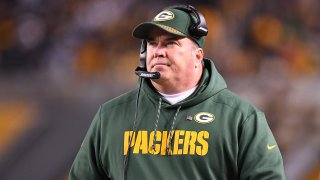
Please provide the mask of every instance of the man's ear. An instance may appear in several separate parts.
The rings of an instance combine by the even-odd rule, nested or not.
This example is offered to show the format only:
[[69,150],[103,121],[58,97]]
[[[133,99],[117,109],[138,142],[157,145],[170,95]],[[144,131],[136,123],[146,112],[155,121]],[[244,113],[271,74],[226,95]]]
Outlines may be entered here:
[[194,52],[194,53],[196,60],[195,64],[198,66],[201,65],[204,55],[204,53],[202,48],[197,48]]

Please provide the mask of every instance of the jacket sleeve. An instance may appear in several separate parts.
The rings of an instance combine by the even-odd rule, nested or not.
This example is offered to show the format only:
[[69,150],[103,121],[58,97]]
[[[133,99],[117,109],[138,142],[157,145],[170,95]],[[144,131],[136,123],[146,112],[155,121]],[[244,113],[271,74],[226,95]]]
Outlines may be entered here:
[[261,180],[274,179],[280,180],[285,179],[282,157],[278,146],[270,129],[268,125],[265,117],[263,113],[259,111],[255,111],[253,114],[249,115],[242,125],[240,133],[239,142],[239,149],[238,164],[240,175],[240,179],[257,179]]
[[78,153],[71,167],[71,169],[69,173],[69,180],[96,180],[109,179],[106,174],[101,162],[100,157],[99,149],[100,145],[100,115],[101,107],[98,112],[95,116],[91,124],[82,144]]

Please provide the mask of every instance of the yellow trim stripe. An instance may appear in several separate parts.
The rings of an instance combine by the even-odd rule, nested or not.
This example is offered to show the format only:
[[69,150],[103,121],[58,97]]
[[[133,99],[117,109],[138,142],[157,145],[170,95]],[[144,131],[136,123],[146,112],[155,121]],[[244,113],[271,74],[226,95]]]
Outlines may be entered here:
[[177,35],[186,36],[186,35],[179,31],[171,27],[159,24],[157,24],[157,25],[166,30],[172,33]]

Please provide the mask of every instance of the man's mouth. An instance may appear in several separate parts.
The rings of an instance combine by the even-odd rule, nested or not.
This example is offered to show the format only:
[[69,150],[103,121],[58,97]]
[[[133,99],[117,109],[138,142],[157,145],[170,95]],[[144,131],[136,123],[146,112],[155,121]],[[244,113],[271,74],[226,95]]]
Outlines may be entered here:
[[167,63],[163,62],[156,62],[152,63],[152,67],[151,65],[152,68],[158,66],[171,66]]

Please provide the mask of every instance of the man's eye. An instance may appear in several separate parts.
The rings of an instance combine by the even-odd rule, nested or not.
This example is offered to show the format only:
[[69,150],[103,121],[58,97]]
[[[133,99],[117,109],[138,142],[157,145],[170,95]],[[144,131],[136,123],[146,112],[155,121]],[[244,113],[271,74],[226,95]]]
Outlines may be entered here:
[[169,45],[174,45],[178,43],[175,41],[170,41],[166,44]]
[[151,46],[156,46],[156,42],[152,41],[148,41],[148,44]]

